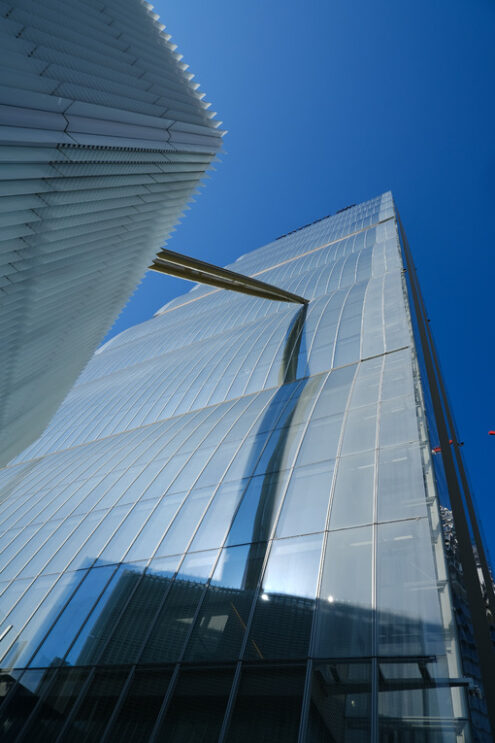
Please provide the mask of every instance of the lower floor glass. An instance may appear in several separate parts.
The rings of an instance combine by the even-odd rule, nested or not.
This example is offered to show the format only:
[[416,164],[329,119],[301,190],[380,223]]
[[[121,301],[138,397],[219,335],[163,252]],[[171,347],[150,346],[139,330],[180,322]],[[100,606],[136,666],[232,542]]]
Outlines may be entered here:
[[200,743],[301,743],[363,743],[374,740],[384,743],[458,743],[470,740],[467,720],[455,715],[452,705],[461,690],[449,681],[434,677],[428,672],[435,659],[419,656],[401,664],[391,658],[302,660],[288,663],[258,662],[254,663],[99,666],[13,670],[0,676],[0,737],[2,741],[44,743],[60,742],[77,743],[100,741],[107,743],[135,742]]

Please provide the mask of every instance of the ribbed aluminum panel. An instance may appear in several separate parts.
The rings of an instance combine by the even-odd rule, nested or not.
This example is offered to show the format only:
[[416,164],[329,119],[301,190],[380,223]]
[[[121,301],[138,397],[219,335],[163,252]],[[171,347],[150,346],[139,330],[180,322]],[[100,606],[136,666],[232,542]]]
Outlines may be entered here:
[[40,434],[160,248],[164,245],[205,171],[220,148],[222,133],[173,45],[148,4],[139,0],[45,0],[0,2],[0,60],[5,71],[0,87],[0,356],[3,365],[0,383],[0,462],[6,462]]

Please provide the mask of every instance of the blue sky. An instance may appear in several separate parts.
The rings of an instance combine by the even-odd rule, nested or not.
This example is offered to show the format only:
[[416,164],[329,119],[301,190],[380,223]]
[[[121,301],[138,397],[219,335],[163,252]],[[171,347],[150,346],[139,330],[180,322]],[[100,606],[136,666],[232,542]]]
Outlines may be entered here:
[[[170,248],[222,265],[286,232],[343,207],[392,189],[411,245],[457,422],[485,536],[495,562],[494,498],[495,441],[486,431],[495,429],[493,300],[495,228],[495,6],[492,0],[398,0],[264,0],[155,0],[155,8],[229,133],[224,139],[225,155],[169,244]],[[190,288],[190,283],[149,273],[107,337],[149,317],[168,300]]]

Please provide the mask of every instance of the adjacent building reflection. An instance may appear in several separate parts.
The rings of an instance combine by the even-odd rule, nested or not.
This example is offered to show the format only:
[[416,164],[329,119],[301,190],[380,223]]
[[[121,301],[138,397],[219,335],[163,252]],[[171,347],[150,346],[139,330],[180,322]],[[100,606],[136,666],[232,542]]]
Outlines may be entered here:
[[[105,591],[87,616],[89,605],[80,599],[92,593],[85,581],[67,599],[66,609],[56,624],[39,632],[44,638],[30,669],[1,677],[3,740],[14,740],[21,731],[34,741],[50,741],[63,732],[63,740],[99,740],[107,728],[108,740],[147,740],[156,726],[159,741],[217,741],[222,728],[230,730],[225,740],[246,741],[258,740],[295,741],[303,723],[307,741],[368,741],[370,736],[372,688],[378,688],[381,741],[449,741],[462,734],[465,720],[454,717],[452,693],[464,680],[447,678],[444,657],[426,653],[431,636],[441,638],[442,630],[391,614],[380,616],[380,626],[400,627],[405,647],[413,642],[422,653],[401,656],[364,654],[353,630],[357,623],[370,633],[376,618],[374,613],[346,603],[317,599],[309,586],[299,595],[270,590],[270,575],[265,574],[262,592],[258,596],[248,582],[253,562],[267,547],[260,542],[258,556],[254,544],[225,549],[209,583],[204,576],[214,557],[204,553],[190,554],[174,576],[172,561],[160,570],[143,570],[130,564],[117,568]],[[298,559],[310,554],[322,536],[309,537]],[[115,570],[115,566],[100,565],[91,570],[87,580],[102,570]],[[303,714],[304,687],[309,681],[310,687]],[[72,641],[67,648],[67,627],[72,627]],[[243,659],[240,678],[236,677],[237,661]],[[283,550],[285,539],[270,548]],[[321,649],[334,651],[323,658]],[[282,550],[279,558],[288,565]],[[45,668],[38,668],[44,658]]]

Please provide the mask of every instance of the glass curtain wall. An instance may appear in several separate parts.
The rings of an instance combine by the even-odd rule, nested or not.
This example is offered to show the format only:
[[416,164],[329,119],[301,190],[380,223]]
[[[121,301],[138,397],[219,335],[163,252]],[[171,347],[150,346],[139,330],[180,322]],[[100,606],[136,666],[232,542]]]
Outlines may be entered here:
[[43,436],[0,472],[2,537],[0,654],[2,666],[0,722],[3,740],[58,741],[297,742],[459,743],[470,739],[427,429],[404,282],[392,195],[387,194],[302,228],[238,259],[232,267],[311,299],[306,308],[199,287],[167,304],[149,321],[125,331],[97,352]]

